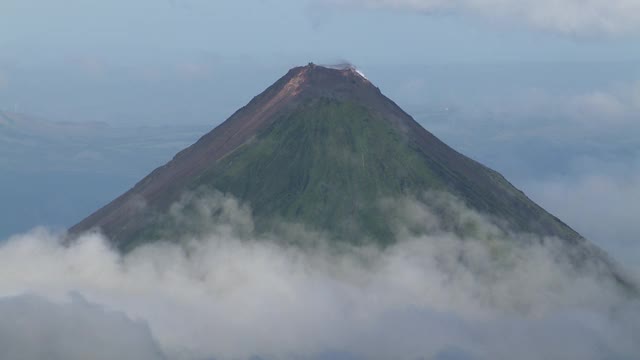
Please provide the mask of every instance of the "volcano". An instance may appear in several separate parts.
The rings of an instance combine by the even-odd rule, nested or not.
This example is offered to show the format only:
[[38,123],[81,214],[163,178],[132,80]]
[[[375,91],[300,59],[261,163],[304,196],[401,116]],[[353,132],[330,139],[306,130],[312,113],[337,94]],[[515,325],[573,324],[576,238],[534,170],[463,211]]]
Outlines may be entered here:
[[272,232],[276,223],[284,221],[303,225],[307,228],[324,232],[333,240],[354,243],[369,242],[384,246],[396,241],[389,215],[380,204],[381,200],[411,197],[420,198],[421,194],[436,191],[453,195],[471,209],[495,219],[498,226],[506,230],[558,239],[569,248],[578,249],[581,258],[593,258],[606,268],[614,269],[606,255],[561,221],[538,206],[497,172],[455,151],[426,130],[353,67],[326,67],[311,64],[294,68],[224,122],[136,184],[133,188],[70,229],[72,235],[98,228],[123,252],[142,244],[172,234],[184,234],[194,230],[176,225],[169,216],[171,206],[182,199],[184,194],[209,190],[231,195],[250,206],[257,232]]

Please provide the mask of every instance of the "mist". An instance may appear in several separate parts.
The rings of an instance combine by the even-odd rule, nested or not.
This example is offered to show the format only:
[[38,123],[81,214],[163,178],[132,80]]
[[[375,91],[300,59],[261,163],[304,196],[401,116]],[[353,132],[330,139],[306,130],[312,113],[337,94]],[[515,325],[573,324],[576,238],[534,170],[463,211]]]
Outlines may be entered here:
[[[0,325],[0,334],[11,334],[0,348],[0,357],[34,359],[44,353],[67,359],[87,358],[86,349],[100,338],[100,357],[148,359],[247,359],[251,357],[297,359],[507,359],[516,356],[521,359],[629,359],[640,352],[640,302],[628,296],[595,264],[576,269],[557,239],[501,231],[493,221],[446,194],[425,194],[431,205],[414,198],[382,201],[394,220],[398,243],[386,248],[330,242],[324,235],[295,224],[283,224],[278,234],[255,234],[250,207],[225,194],[215,194],[198,198],[197,211],[185,219],[181,202],[172,207],[171,214],[179,221],[203,225],[200,235],[156,241],[123,255],[112,249],[108,240],[98,233],[85,234],[71,244],[64,244],[65,235],[41,228],[11,237],[0,245],[0,262],[5,270],[0,275],[0,313],[20,313]],[[451,223],[473,227],[473,236],[461,237],[448,230]],[[447,207],[447,220],[432,206]],[[221,214],[215,221],[203,222],[213,214]]]
[[55,303],[37,295],[27,294],[0,298],[0,315],[4,321],[0,329],[0,352],[5,359],[54,359],[59,360],[82,359],[129,359],[133,360],[164,359],[161,351],[153,339],[148,327],[142,322],[132,320],[122,313],[106,310],[101,306],[89,303],[79,294],[71,294],[67,303]]
[[[0,359],[189,359],[454,359],[636,359],[640,353],[640,301],[612,279],[608,263],[587,261],[576,268],[575,261],[602,252],[595,246],[567,249],[561,240],[508,231],[449,195],[429,193],[418,199],[381,199],[399,242],[387,247],[349,245],[369,240],[339,242],[300,224],[280,223],[272,233],[257,234],[250,206],[226,194],[186,195],[169,209],[173,221],[195,232],[165,235],[128,253],[120,254],[100,232],[81,234],[72,243],[64,230],[133,186],[140,179],[226,119],[293,66],[349,58],[385,93],[433,134],[462,153],[500,172],[519,189],[617,260],[610,266],[630,283],[639,283],[640,145],[640,0],[338,0],[218,1],[186,0],[90,1],[4,0],[0,4],[0,259]],[[456,228],[472,229],[472,235],[458,235]]]
[[523,186],[528,189],[531,196],[536,202],[545,204],[546,208],[569,223],[581,233],[588,234],[591,240],[605,247],[612,256],[640,275],[640,266],[637,261],[640,255],[640,245],[639,241],[640,225],[636,220],[640,210],[640,204],[633,199],[640,199],[640,164],[637,160],[623,161],[610,160],[607,165],[601,160],[590,158],[582,159],[581,169],[566,175],[558,175],[543,179],[531,180]]

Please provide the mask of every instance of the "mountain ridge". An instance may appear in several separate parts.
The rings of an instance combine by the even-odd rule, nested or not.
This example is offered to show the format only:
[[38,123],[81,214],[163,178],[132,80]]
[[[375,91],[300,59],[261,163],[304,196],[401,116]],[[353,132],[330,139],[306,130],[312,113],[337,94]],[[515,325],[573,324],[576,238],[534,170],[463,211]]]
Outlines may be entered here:
[[[126,216],[130,211],[139,208],[139,203],[132,206],[128,202],[140,203],[133,198],[143,199],[146,203],[184,185],[185,181],[202,172],[211,164],[219,162],[250,141],[260,132],[279,119],[279,115],[295,109],[309,99],[332,99],[339,102],[352,101],[357,104],[367,104],[366,110],[383,116],[396,131],[400,131],[418,150],[428,155],[435,168],[447,173],[446,167],[456,167],[454,176],[449,176],[451,181],[463,181],[462,177],[469,177],[471,173],[478,172],[485,181],[505,181],[516,195],[525,195],[510,184],[498,173],[471,159],[465,157],[449,147],[423,128],[394,102],[383,95],[378,88],[352,68],[334,69],[310,64],[306,66],[293,68],[284,76],[213,130],[203,136],[191,146],[181,151],[165,165],[158,168],[135,185],[134,188],[71,229],[71,231],[86,230],[94,226],[104,226],[119,216]],[[582,238],[576,233],[568,230],[571,239]],[[101,221],[93,222],[106,212],[108,217]],[[169,202],[177,200],[176,193]],[[476,204],[478,209],[483,211],[481,204]],[[165,206],[170,205],[165,201],[159,201]],[[118,212],[114,212],[114,208],[121,208]],[[125,212],[121,212],[123,205]]]
[[299,223],[310,229],[326,232],[336,241],[359,243],[364,240],[385,246],[396,241],[392,227],[380,205],[380,198],[418,197],[428,191],[449,192],[470,208],[497,220],[497,224],[505,230],[560,239],[565,246],[573,247],[578,257],[593,258],[611,273],[617,274],[616,267],[605,254],[560,220],[536,204],[497,172],[455,151],[424,128],[353,67],[334,69],[311,64],[294,68],[222,123],[144,178],[132,188],[70,229],[71,235],[99,228],[118,249],[128,251],[143,243],[162,239],[175,241],[197,230],[174,222],[170,215],[172,205],[180,201],[186,192],[215,191],[231,195],[251,207],[258,232],[271,232],[277,222]]

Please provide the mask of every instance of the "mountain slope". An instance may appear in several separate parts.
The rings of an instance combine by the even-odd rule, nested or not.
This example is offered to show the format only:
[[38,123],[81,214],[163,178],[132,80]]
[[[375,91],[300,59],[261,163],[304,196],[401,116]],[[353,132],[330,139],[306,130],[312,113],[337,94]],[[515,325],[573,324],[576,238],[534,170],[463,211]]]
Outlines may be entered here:
[[496,172],[456,152],[423,128],[353,68],[333,69],[310,64],[293,69],[223,123],[142,180],[132,189],[70,229],[73,234],[99,227],[119,249],[128,250],[141,243],[191,230],[177,227],[167,215],[171,206],[186,192],[209,189],[231,194],[251,206],[258,231],[269,231],[279,219],[303,224],[311,228],[327,232],[336,240],[352,242],[371,241],[384,245],[396,241],[386,213],[380,206],[381,199],[419,196],[428,190],[448,192],[463,200],[469,207],[498,220],[504,229],[562,238],[568,244],[585,244],[584,239],[569,227],[534,203]]

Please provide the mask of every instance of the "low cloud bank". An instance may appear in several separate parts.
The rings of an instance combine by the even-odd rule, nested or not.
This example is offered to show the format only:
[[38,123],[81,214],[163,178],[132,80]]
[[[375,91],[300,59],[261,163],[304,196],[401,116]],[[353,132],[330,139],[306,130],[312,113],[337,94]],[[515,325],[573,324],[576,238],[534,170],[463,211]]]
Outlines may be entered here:
[[[453,235],[430,207],[410,199],[384,203],[394,215],[401,242],[385,249],[332,244],[298,226],[288,226],[288,239],[267,239],[253,234],[249,208],[224,195],[198,199],[194,217],[221,212],[222,220],[197,237],[182,239],[181,245],[164,242],[143,246],[124,256],[112,250],[103,236],[89,233],[70,246],[63,246],[61,236],[41,228],[10,238],[0,246],[0,313],[5,320],[0,325],[0,357],[36,359],[42,354],[57,354],[59,359],[101,358],[171,359],[238,358],[355,359],[421,358],[434,359],[628,359],[640,353],[640,303],[617,292],[617,285],[594,268],[574,269],[554,239],[539,239],[527,234],[504,234],[483,216],[465,208],[460,202],[444,197],[433,198],[455,210],[454,221],[474,229],[472,238]],[[174,216],[183,216],[178,205],[173,207]],[[293,239],[298,246],[283,245]]]
[[0,328],[0,353],[3,359],[32,359],[77,360],[85,359],[106,360],[116,359],[131,360],[152,360],[164,358],[148,327],[142,322],[134,321],[121,313],[106,310],[102,307],[88,302],[79,295],[73,294],[67,303],[54,303],[40,296],[29,294],[0,298],[0,317],[2,321]]

